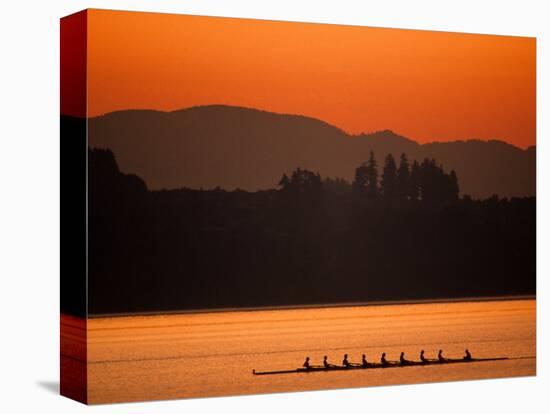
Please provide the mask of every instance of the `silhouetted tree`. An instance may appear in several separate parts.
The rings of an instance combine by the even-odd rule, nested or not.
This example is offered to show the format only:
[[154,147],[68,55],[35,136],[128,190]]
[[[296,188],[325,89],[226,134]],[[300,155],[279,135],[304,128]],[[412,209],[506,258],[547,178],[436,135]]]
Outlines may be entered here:
[[408,200],[409,193],[410,177],[409,161],[404,153],[402,153],[400,159],[400,163],[399,167],[397,171],[397,189],[396,194],[399,201],[404,202]]
[[290,187],[297,192],[301,193],[305,193],[313,191],[319,191],[322,187],[322,181],[319,173],[314,173],[310,171],[297,168],[291,175],[290,183]]
[[363,163],[358,167],[356,168],[355,173],[354,179],[352,184],[352,188],[353,192],[356,197],[361,198],[365,196],[367,192],[368,176],[368,170],[367,163]]
[[417,201],[420,196],[420,166],[418,162],[414,159],[411,169],[408,190],[409,188],[409,199],[413,201]]
[[286,190],[290,184],[290,181],[288,177],[285,172],[280,180],[278,184],[284,190]]
[[352,190],[352,186],[343,178],[338,178],[332,179],[328,177],[323,181],[323,186],[324,190],[331,193],[340,195],[344,194],[348,194]]
[[431,159],[425,158],[420,167],[420,187],[421,199],[425,202],[434,202],[437,198],[437,194],[438,168],[436,164],[435,159]]
[[368,161],[363,163],[357,168],[356,168],[354,180],[352,184],[353,193],[359,198],[373,201],[379,198],[377,163],[373,151],[371,151]]
[[388,154],[385,159],[385,163],[381,180],[381,191],[382,197],[388,202],[392,202],[396,195],[397,177],[397,169],[394,157],[390,154]]
[[451,170],[449,177],[450,179],[450,198],[453,202],[454,201],[458,200],[459,194],[459,188],[458,179],[455,170]]
[[444,172],[443,166],[437,165],[435,159],[425,159],[422,163],[420,169],[420,181],[421,199],[426,202],[434,204],[437,204],[449,202],[454,202],[458,200],[459,187],[458,186],[458,179],[453,169],[449,175]]
[[323,189],[322,179],[319,173],[315,173],[298,167],[291,175],[290,179],[284,174],[279,184],[283,187],[284,194],[287,194],[287,199],[302,206],[313,206],[319,203],[322,197]]
[[375,200],[379,198],[378,177],[378,172],[376,159],[373,151],[371,151],[367,165],[366,175],[367,177],[366,193],[367,199],[371,200]]

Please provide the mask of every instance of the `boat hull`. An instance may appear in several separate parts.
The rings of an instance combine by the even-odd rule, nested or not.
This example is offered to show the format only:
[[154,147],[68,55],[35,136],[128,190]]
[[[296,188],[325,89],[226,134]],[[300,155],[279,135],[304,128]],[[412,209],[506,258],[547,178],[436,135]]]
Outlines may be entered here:
[[510,358],[483,358],[484,359],[446,359],[442,361],[438,360],[431,360],[423,362],[419,361],[409,361],[405,363],[395,362],[388,362],[387,364],[375,363],[370,363],[365,366],[359,365],[343,366],[299,368],[290,370],[268,371],[259,371],[253,370],[253,375],[266,375],[289,374],[293,373],[304,374],[319,372],[340,371],[363,370],[379,369],[398,368],[404,368],[414,366],[427,366],[453,364],[495,361],[506,360]]

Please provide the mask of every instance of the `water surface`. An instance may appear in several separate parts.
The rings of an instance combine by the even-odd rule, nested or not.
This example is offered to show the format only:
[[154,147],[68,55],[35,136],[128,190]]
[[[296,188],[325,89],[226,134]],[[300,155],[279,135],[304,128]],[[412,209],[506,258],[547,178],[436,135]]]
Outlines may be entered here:
[[[352,387],[536,375],[536,300],[470,302],[274,310],[104,318],[96,318],[88,320],[88,398],[90,403],[132,401]],[[344,353],[348,353],[352,361],[359,362],[363,352],[369,360],[378,360],[381,353],[386,351],[388,359],[397,360],[401,351],[405,352],[408,359],[418,359],[419,349],[424,349],[428,357],[434,357],[440,347],[448,357],[461,357],[465,348],[469,348],[475,358],[509,357],[514,359],[502,361],[370,370],[361,370],[265,376],[252,376],[252,370],[281,370],[299,367],[306,356],[310,356],[313,363],[320,363],[324,354],[334,363],[340,363]]]

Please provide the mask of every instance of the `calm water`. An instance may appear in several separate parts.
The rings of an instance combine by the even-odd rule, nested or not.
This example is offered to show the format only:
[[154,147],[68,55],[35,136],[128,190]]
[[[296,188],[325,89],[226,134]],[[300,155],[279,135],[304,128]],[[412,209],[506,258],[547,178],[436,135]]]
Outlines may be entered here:
[[[90,362],[88,374],[89,403],[179,398],[382,385],[499,377],[536,375],[536,305],[534,300],[509,301],[348,307],[313,309],[257,311],[91,319],[88,324],[88,357]],[[402,350],[409,359],[417,359],[419,350],[425,349],[428,357],[434,357],[440,347],[448,357],[460,357],[467,346],[475,357],[513,357],[518,359],[506,361],[419,367],[265,376],[253,376],[250,371],[289,369],[301,365],[305,356],[310,356],[316,365],[325,353],[333,363],[340,363],[344,353],[350,354],[352,361],[359,362],[362,352],[371,360],[378,359],[382,351],[386,352],[390,360],[396,360]]]

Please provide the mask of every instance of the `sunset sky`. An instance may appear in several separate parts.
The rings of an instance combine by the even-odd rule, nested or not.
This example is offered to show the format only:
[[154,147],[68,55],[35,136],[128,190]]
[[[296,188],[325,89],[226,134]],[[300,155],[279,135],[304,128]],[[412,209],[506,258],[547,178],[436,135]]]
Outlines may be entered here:
[[198,105],[223,104],[257,108],[282,113],[300,114],[321,119],[354,134],[389,129],[419,142],[442,141],[461,139],[501,139],[523,148],[535,144],[536,126],[536,42],[534,38],[480,35],[237,19],[160,14],[90,10],[88,14],[88,117],[125,109],[156,109],[169,111]]

